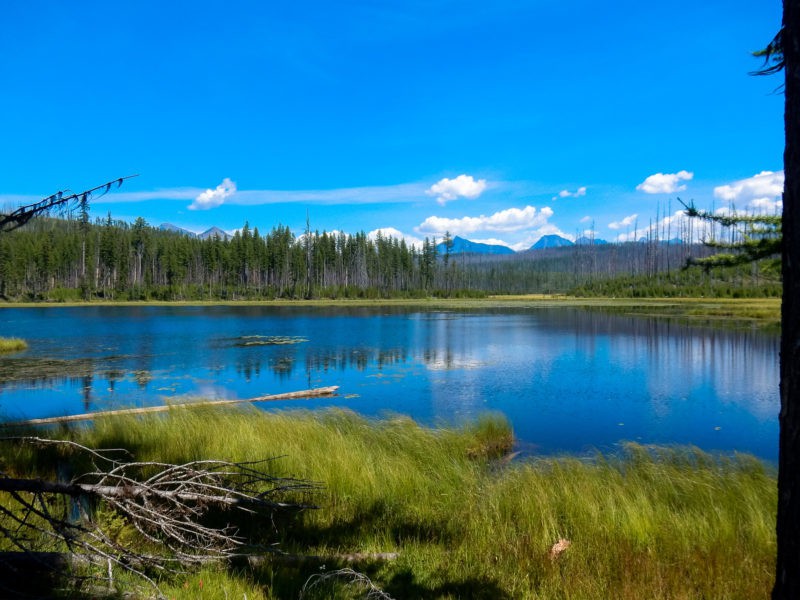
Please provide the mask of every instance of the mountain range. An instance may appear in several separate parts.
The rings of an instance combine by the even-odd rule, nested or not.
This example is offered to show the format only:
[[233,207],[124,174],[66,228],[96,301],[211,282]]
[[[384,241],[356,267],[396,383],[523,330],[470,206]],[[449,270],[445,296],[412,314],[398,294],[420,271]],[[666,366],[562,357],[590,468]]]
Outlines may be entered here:
[[[456,236],[452,240],[452,245],[450,251],[451,254],[469,253],[478,254],[514,254],[514,250],[506,246],[495,244],[488,244],[475,242]],[[446,251],[446,247],[444,242],[437,245],[437,250],[438,254],[443,255]]]
[[176,233],[204,240],[216,237],[226,241],[234,237],[229,234],[218,227],[214,226],[199,234],[193,232],[174,225],[169,223],[164,223],[159,226],[159,229]]
[[[490,244],[472,241],[458,236],[453,236],[450,254],[510,255],[516,253],[512,248],[499,244]],[[533,245],[527,251],[558,248],[576,245],[598,245],[609,244],[606,240],[596,238],[580,237],[574,242],[558,235],[551,234],[543,236]],[[218,227],[214,226],[199,234],[193,232],[169,223],[164,223],[159,226],[159,229],[176,233],[199,239],[209,239],[216,236],[223,240],[230,240],[233,236]],[[437,253],[441,255],[445,254],[446,250],[445,244],[442,242],[437,245]],[[669,243],[674,243],[671,239]]]

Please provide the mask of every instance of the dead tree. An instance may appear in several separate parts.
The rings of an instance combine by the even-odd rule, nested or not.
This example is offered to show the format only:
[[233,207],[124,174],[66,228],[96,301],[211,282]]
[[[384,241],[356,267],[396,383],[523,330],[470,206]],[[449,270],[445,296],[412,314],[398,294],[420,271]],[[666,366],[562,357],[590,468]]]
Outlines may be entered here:
[[[142,577],[154,586],[153,574],[178,570],[188,565],[249,554],[275,551],[275,546],[257,544],[247,538],[236,524],[243,516],[250,525],[258,517],[273,523],[276,513],[292,513],[314,507],[306,500],[319,486],[306,481],[270,475],[265,468],[273,459],[251,463],[235,463],[218,460],[195,461],[179,465],[154,462],[123,461],[112,457],[123,450],[93,450],[73,442],[27,437],[4,439],[11,442],[51,446],[59,445],[91,459],[94,469],[68,481],[45,481],[38,479],[14,478],[0,472],[0,490],[10,501],[0,502],[0,533],[17,552],[17,559],[36,560],[43,550],[67,553],[71,564],[76,562],[105,567],[110,581],[114,565]],[[109,522],[109,515],[122,520],[138,533],[135,545],[123,543],[103,526]],[[106,516],[105,521],[94,518],[101,508]]]
[[60,191],[35,203],[22,206],[7,214],[0,214],[0,232],[12,231],[26,224],[34,217],[57,211],[65,213],[78,209],[83,213],[88,215],[88,203],[95,193],[99,192],[99,196],[103,196],[111,190],[113,186],[120,187],[124,181],[138,175],[132,175],[117,179],[78,193],[73,193],[68,190]]

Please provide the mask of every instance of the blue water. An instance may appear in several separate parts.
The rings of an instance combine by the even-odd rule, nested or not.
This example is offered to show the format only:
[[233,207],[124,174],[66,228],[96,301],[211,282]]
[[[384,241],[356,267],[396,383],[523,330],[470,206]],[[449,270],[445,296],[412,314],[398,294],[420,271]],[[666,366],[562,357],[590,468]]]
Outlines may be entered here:
[[500,411],[510,419],[522,451],[537,453],[610,451],[622,441],[693,444],[707,450],[749,452],[769,461],[777,460],[778,412],[778,337],[755,331],[700,328],[639,317],[616,316],[577,309],[555,308],[452,312],[394,309],[243,306],[199,307],[106,307],[0,309],[0,336],[23,337],[30,344],[26,352],[0,357],[0,416],[13,420],[204,398],[245,398],[328,385],[340,385],[338,397],[263,404],[264,409],[346,407],[370,416],[402,412],[425,424],[457,424],[487,411]]

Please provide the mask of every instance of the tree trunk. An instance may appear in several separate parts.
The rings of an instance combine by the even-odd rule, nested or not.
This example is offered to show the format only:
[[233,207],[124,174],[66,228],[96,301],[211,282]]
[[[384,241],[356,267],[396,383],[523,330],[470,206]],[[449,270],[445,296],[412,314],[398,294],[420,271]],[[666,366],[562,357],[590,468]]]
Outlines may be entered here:
[[782,47],[785,64],[785,137],[784,166],[785,179],[782,222],[783,232],[782,267],[783,281],[780,390],[781,403],[780,420],[777,532],[777,558],[776,581],[772,596],[775,600],[800,598],[800,274],[798,270],[800,266],[800,0],[784,0]]

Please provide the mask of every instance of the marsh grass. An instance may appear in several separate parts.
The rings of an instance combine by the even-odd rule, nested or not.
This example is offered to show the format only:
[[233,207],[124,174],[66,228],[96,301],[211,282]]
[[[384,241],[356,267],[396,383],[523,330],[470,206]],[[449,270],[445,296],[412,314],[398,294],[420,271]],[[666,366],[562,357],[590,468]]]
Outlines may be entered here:
[[8,338],[0,337],[0,354],[7,353],[17,352],[25,350],[28,346],[26,342],[19,338]]
[[[774,528],[776,495],[775,472],[750,456],[716,457],[691,448],[651,448],[628,444],[615,456],[537,458],[510,462],[498,458],[511,450],[511,429],[503,417],[490,415],[459,429],[428,429],[400,416],[373,422],[346,411],[266,413],[247,406],[236,410],[171,411],[167,416],[100,419],[93,427],[68,430],[71,436],[90,447],[127,447],[138,460],[185,461],[206,458],[246,461],[277,457],[267,465],[277,474],[315,481],[325,485],[313,498],[320,509],[303,513],[299,519],[279,524],[280,549],[289,554],[330,557],[296,564],[276,558],[246,569],[206,566],[203,570],[164,581],[162,590],[169,598],[297,598],[304,581],[314,573],[353,565],[394,598],[655,598],[768,598],[775,554]],[[398,552],[396,561],[350,564],[335,557],[346,554]],[[550,559],[550,547],[562,537],[572,544],[558,559]],[[317,598],[347,597],[346,588],[320,588]],[[5,471],[16,461],[5,453]],[[16,454],[23,463],[31,457]]]

